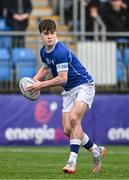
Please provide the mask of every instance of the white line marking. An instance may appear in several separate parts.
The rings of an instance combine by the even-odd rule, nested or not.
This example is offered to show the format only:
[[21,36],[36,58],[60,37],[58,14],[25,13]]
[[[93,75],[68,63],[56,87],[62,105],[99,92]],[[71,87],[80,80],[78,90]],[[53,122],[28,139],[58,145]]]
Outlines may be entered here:
[[[6,147],[8,148],[0,148],[0,153],[5,153],[9,152],[14,153],[55,153],[59,154],[68,153],[69,151],[69,146],[67,149],[66,147],[63,149],[54,148],[50,147],[52,149],[41,148],[43,149],[34,149],[36,148],[32,149],[28,148],[30,149],[26,148],[28,147],[22,148],[17,147],[19,148],[10,148]],[[117,149],[116,151],[110,150],[109,151],[107,147],[107,154],[116,155],[114,154],[119,155],[128,155],[129,153],[129,151],[125,150],[127,151],[124,151],[124,147],[123,146],[123,150],[119,150]],[[88,151],[83,150],[79,153],[83,153],[88,152]]]

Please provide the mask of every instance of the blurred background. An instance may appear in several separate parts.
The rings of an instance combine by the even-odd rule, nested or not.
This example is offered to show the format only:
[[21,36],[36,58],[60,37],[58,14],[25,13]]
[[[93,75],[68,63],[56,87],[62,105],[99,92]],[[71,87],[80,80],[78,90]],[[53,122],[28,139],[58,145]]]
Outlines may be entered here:
[[[58,33],[58,39],[62,41],[71,48],[73,52],[77,55],[82,63],[92,75],[96,84],[96,97],[91,110],[84,119],[83,126],[94,141],[99,144],[120,144],[129,145],[129,113],[128,109],[129,105],[129,21],[129,1],[125,0],[1,0],[0,3],[0,145],[64,145],[69,142],[63,133],[61,122],[61,115],[62,99],[60,95],[62,89],[60,86],[51,88],[46,88],[42,90],[40,98],[36,101],[30,101],[24,98],[21,94],[18,85],[19,79],[25,76],[33,77],[37,70],[41,65],[39,51],[42,46],[40,40],[37,26],[41,19],[50,18],[56,21]],[[46,79],[52,78],[50,74]]]

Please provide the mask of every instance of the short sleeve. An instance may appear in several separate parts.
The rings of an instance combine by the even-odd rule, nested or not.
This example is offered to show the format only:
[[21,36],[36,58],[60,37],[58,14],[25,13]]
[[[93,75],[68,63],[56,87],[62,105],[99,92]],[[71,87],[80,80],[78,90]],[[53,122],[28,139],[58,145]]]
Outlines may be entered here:
[[57,55],[56,53],[56,66],[57,72],[64,71],[68,71],[68,64],[69,56],[69,52],[66,48],[62,48],[61,50],[60,48],[60,52],[59,50]]

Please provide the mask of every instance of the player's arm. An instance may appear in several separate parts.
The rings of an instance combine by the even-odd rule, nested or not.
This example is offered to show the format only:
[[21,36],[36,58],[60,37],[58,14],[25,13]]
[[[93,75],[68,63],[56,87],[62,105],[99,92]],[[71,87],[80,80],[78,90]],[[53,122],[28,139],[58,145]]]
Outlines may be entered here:
[[68,76],[68,63],[64,62],[66,63],[61,63],[56,65],[57,73],[58,71],[58,76],[57,76],[54,78],[53,79],[42,82],[42,88],[46,87],[50,87],[59,85],[63,85],[67,82]]
[[68,72],[69,71],[62,71],[57,74],[59,75],[54,78],[50,80],[43,81],[41,87],[42,85],[42,88],[46,87],[50,87],[59,85],[63,85],[67,82]]
[[47,67],[43,66],[42,65],[40,69],[39,69],[37,73],[33,78],[34,80],[38,80],[39,81],[43,80],[43,79],[50,71],[51,70]]
[[37,81],[36,83],[28,87],[27,89],[33,91],[41,90],[43,88],[47,87],[51,87],[59,85],[62,85],[66,83],[67,82],[68,72],[69,71],[60,71],[56,77],[50,80],[43,81],[41,82],[42,81]]

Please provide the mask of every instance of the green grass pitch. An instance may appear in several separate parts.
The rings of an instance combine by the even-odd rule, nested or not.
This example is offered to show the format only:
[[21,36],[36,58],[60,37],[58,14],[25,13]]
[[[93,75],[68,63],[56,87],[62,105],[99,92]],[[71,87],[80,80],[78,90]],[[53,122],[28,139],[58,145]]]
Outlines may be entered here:
[[91,170],[92,164],[92,159],[91,154],[82,148],[81,147],[80,153],[78,157],[77,172],[76,174],[64,174],[62,169],[66,162],[68,158],[69,154],[69,147],[11,147],[0,147],[0,179],[129,179],[129,146],[107,146],[107,155],[103,158],[102,163],[102,171],[97,174],[92,174]]

